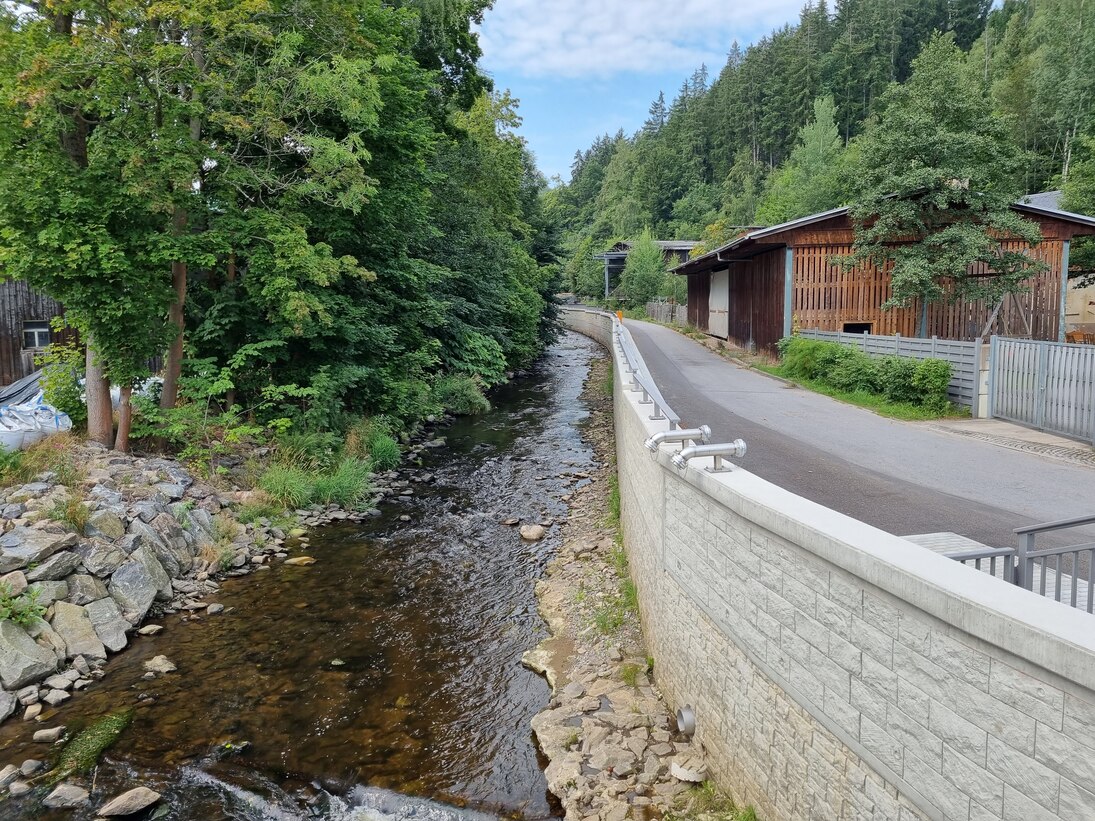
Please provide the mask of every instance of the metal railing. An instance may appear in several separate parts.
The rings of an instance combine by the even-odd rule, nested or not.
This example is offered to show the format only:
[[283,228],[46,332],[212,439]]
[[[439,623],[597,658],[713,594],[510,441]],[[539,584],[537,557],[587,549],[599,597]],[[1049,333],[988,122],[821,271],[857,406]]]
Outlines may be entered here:
[[[1036,551],[1036,538],[1038,534],[1095,524],[1095,514],[1071,519],[1019,528],[1014,531],[1019,537],[1019,548],[981,548],[943,553],[946,557],[997,577],[1024,589],[1091,613],[1095,613],[1095,586],[1089,581],[1095,561],[1095,542]],[[1086,557],[1087,562],[1086,570],[1081,565],[1081,558]],[[1087,580],[1080,574],[1086,572]]]

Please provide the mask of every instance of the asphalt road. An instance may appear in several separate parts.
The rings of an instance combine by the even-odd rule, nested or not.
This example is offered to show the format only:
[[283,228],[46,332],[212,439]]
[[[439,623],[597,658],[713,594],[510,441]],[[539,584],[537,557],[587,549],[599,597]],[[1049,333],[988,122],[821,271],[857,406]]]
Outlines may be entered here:
[[[744,438],[749,452],[739,463],[748,470],[795,493],[897,535],[950,531],[996,547],[1015,546],[1015,527],[1095,513],[1095,470],[931,429],[922,424],[892,420],[779,381],[729,362],[696,342],[662,326],[629,320],[626,324],[665,398],[687,426],[710,425],[714,443]],[[1038,537],[1039,548],[1095,541],[1095,527]]]

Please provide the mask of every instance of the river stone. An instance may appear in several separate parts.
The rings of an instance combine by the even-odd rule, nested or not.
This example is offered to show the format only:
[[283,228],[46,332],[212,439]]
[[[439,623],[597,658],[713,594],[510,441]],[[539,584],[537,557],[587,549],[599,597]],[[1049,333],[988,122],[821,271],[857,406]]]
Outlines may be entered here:
[[38,603],[46,608],[58,600],[65,599],[68,593],[68,588],[67,581],[46,581],[36,582],[28,586],[27,593],[36,593]]
[[11,503],[5,505],[0,513],[0,517],[6,520],[13,520],[18,518],[26,512],[26,506],[21,503]]
[[44,806],[52,808],[73,808],[81,806],[88,802],[89,794],[87,790],[71,784],[60,784],[43,801]]
[[33,733],[33,741],[37,743],[54,743],[58,741],[64,733],[65,727],[64,725],[39,730]]
[[154,636],[159,633],[164,629],[162,625],[150,624],[142,626],[137,632],[140,636]]
[[21,773],[17,767],[9,764],[0,769],[0,789],[6,788],[19,777]]
[[72,681],[66,677],[55,674],[45,679],[41,684],[45,687],[56,689],[62,689],[66,690],[72,688]]
[[161,493],[169,500],[173,501],[181,499],[185,493],[186,488],[183,484],[179,484],[166,482],[162,482],[155,485],[155,489]]
[[77,554],[70,551],[63,551],[55,554],[37,566],[26,572],[26,577],[29,582],[42,581],[53,581],[63,579],[74,571],[81,564],[81,557]]
[[15,693],[4,690],[0,690],[0,722],[2,722],[15,712],[18,702],[17,698]]
[[31,786],[25,782],[19,781],[13,781],[8,788],[10,798],[19,798],[31,791]]
[[23,502],[37,497],[45,493],[50,489],[50,484],[43,482],[36,482],[23,485],[8,496],[8,502],[13,503]]
[[64,661],[67,655],[67,647],[63,638],[43,619],[39,618],[34,620],[25,627],[27,634],[33,638],[37,645],[52,653],[59,662]]
[[103,643],[98,636],[85,608],[62,601],[55,603],[55,609],[52,626],[64,638],[69,658],[79,655],[102,659],[106,659],[106,651]]
[[176,671],[177,667],[165,655],[160,655],[144,662],[144,667],[148,672],[160,674],[164,674]]
[[285,560],[284,564],[292,566],[307,566],[315,564],[316,562],[315,558],[308,556],[300,556]]
[[170,579],[153,552],[145,545],[134,551],[131,557],[112,574],[108,588],[111,596],[125,612],[133,615],[132,623],[140,623],[156,598],[166,601],[171,600],[172,594]]
[[57,658],[51,651],[38,645],[30,635],[20,627],[9,620],[2,620],[0,624],[0,682],[6,690],[16,690],[55,671],[57,666]]
[[58,706],[62,703],[70,698],[70,694],[66,691],[58,689],[51,689],[42,697],[42,701],[54,707]]
[[22,765],[20,767],[20,772],[24,777],[28,777],[40,770],[44,766],[43,762],[35,759],[28,759],[23,761]]
[[85,609],[98,637],[108,650],[115,652],[119,652],[127,646],[128,641],[126,632],[133,627],[125,619],[116,601],[112,598],[107,597],[88,604]]
[[4,586],[11,595],[16,596],[20,594],[27,588],[28,584],[25,575],[20,571],[13,571],[0,577],[0,585]]
[[93,576],[85,574],[75,574],[67,578],[68,587],[67,602],[78,605],[86,605],[104,598],[109,595],[105,584],[99,579]]
[[126,559],[126,554],[120,547],[105,543],[101,541],[94,540],[90,542],[81,544],[75,548],[74,552],[80,556],[85,568],[91,573],[99,577],[106,577],[113,573]]
[[546,530],[542,525],[536,524],[522,526],[520,529],[520,535],[523,540],[535,542],[542,540],[546,535]]
[[4,573],[40,563],[64,548],[70,547],[76,543],[77,537],[75,533],[59,534],[18,526],[0,538],[0,573]]
[[107,510],[101,510],[91,515],[85,527],[85,535],[89,537],[98,537],[110,541],[122,538],[126,532],[125,526],[119,516]]
[[98,811],[98,816],[103,817],[126,816],[137,813],[147,808],[160,800],[161,794],[145,787],[136,787],[112,799]]
[[[165,511],[165,507],[161,504],[152,500],[143,500],[133,504],[132,511],[140,521],[147,523],[152,521],[156,516]],[[132,522],[129,531],[133,532]]]

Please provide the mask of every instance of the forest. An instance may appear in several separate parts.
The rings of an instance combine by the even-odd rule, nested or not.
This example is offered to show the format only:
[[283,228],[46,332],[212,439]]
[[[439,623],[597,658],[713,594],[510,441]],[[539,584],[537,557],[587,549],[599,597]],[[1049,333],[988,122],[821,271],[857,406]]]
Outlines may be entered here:
[[[935,183],[959,180],[966,192],[991,195],[997,205],[976,207],[1005,220],[1001,206],[1028,193],[1063,188],[1063,208],[1095,214],[1095,8],[1081,0],[1006,0],[996,8],[986,0],[839,0],[832,9],[822,0],[805,4],[796,25],[786,25],[744,49],[734,42],[717,77],[702,65],[682,85],[670,103],[660,93],[639,132],[607,134],[574,156],[570,178],[544,194],[545,206],[563,228],[566,287],[587,297],[603,295],[603,267],[592,256],[618,240],[641,238],[702,240],[693,255],[718,246],[753,226],[768,226],[842,205],[858,205],[863,214],[885,210],[893,194],[910,195],[922,210],[930,203],[968,207],[972,200]],[[649,274],[637,288],[625,271],[627,295],[634,304],[652,295]],[[1090,271],[1091,251],[1079,243],[1072,260]],[[936,288],[921,275],[906,291],[913,296]],[[673,278],[664,278],[656,292],[673,297]],[[996,284],[1005,289],[1017,286],[1013,276]],[[858,251],[866,256],[875,251],[868,240]]]
[[[534,361],[552,335],[557,241],[540,199],[548,186],[517,130],[516,100],[497,90],[480,68],[476,27],[489,3],[484,0],[165,0],[160,2],[62,0],[30,6],[5,4],[0,12],[0,268],[6,278],[22,279],[65,305],[67,321],[88,347],[51,350],[52,373],[86,372],[88,436],[124,451],[131,437],[185,451],[292,431],[340,435],[364,417],[388,436],[408,430],[430,414],[481,410],[484,392]],[[75,388],[52,381],[46,391],[75,416],[84,414]],[[112,428],[110,383],[121,389],[117,435]],[[163,384],[158,397],[140,388],[162,366]]]

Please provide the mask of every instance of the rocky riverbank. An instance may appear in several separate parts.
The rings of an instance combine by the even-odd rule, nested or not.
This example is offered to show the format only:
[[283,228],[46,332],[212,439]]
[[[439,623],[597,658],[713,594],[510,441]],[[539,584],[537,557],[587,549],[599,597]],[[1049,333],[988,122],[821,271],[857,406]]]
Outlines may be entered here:
[[626,562],[617,541],[617,524],[610,519],[615,445],[612,411],[610,362],[604,357],[596,361],[582,397],[592,412],[585,432],[597,455],[599,467],[589,483],[574,492],[560,550],[536,588],[541,610],[552,635],[524,657],[525,664],[545,674],[553,691],[549,707],[532,721],[540,748],[550,761],[546,771],[549,788],[562,802],[568,821],[615,821],[669,817],[690,795],[690,786],[706,779],[704,764],[687,737],[677,731],[675,721],[657,689],[654,662],[647,657],[632,593],[628,592]]

